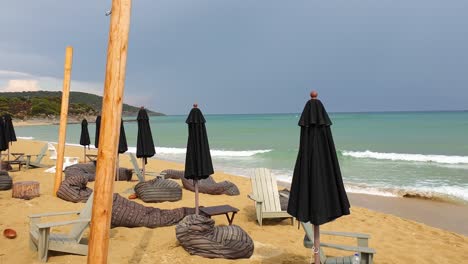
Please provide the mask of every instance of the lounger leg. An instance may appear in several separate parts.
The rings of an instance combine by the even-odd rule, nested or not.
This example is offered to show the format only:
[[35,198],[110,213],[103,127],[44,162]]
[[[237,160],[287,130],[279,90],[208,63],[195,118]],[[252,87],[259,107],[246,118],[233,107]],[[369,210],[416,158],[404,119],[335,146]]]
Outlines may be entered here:
[[48,252],[49,242],[49,238],[50,228],[42,228],[44,229],[39,229],[39,233],[38,250],[38,257],[39,261],[43,262],[47,262]]
[[32,237],[30,235],[29,243],[29,247],[31,251],[38,251],[37,245],[35,244]]

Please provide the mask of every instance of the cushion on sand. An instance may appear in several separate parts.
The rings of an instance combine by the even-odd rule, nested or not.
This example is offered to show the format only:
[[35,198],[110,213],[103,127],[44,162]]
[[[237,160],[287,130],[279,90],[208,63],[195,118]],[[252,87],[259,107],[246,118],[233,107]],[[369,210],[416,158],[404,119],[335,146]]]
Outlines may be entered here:
[[7,171],[0,171],[0,190],[10,190],[12,187],[12,179],[9,175]]
[[[88,162],[90,163],[85,163],[77,164],[69,166],[64,170],[65,176],[65,178],[75,175],[82,175],[87,177],[90,182],[95,181],[96,167],[94,162]],[[119,168],[119,181],[130,181],[132,177],[132,170],[125,168]]]
[[165,179],[160,179],[156,178],[145,182],[138,183],[135,187],[135,192],[138,197],[145,202],[153,202],[176,201],[181,200],[182,196],[182,189],[177,182],[171,180]]
[[63,181],[60,186],[56,194],[60,198],[64,200],[76,203],[81,202],[85,203],[93,191],[87,187],[88,180],[86,176],[82,175],[73,175],[75,176],[70,176]]
[[176,225],[176,236],[179,242],[190,254],[210,258],[223,258],[230,259],[249,258],[252,254],[254,250],[254,244],[251,238],[243,229],[236,225],[226,226],[214,226],[214,220],[200,215],[190,215],[186,217]]
[[147,227],[152,228],[173,225],[177,223],[187,215],[195,213],[195,208],[189,208],[185,207],[165,210],[152,207],[147,207],[143,205],[127,199],[118,194],[114,194],[113,199],[111,225],[113,227]]
[[[233,196],[234,195],[239,195],[240,193],[238,187],[234,183],[227,181],[216,183],[212,176],[209,176],[208,178],[198,181],[199,192],[208,194],[217,195],[224,194]],[[161,174],[165,174],[166,178],[181,179],[183,185],[186,190],[194,191],[194,187],[193,180],[185,179],[183,170],[175,170],[169,169],[161,172]]]

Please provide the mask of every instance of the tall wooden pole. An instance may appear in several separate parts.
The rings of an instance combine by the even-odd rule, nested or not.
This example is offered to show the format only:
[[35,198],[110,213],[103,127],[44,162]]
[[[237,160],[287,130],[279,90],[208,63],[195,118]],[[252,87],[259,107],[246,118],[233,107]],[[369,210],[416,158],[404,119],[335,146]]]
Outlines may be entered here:
[[65,149],[66,133],[67,119],[68,115],[69,99],[70,87],[72,64],[73,53],[73,49],[71,46],[67,46],[66,49],[64,72],[63,86],[61,106],[59,136],[57,155],[56,166],[55,178],[53,194],[55,196],[62,182],[63,166],[64,153]]
[[112,205],[114,176],[116,172],[116,161],[121,119],[122,107],[122,100],[124,89],[127,56],[128,38],[130,24],[131,0],[113,0],[112,3],[110,28],[109,33],[106,71],[102,109],[101,127],[98,152],[96,174],[97,175],[95,183],[92,215],[88,257],[87,261],[91,264],[103,264],[107,262]]

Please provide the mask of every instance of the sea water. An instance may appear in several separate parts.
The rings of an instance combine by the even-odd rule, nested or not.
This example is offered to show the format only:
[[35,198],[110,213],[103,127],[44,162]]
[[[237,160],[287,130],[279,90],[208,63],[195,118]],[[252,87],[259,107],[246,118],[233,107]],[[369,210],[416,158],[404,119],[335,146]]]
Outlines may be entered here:
[[[332,131],[347,192],[353,192],[389,196],[413,196],[432,199],[455,200],[468,203],[468,112],[393,112],[389,113],[330,113],[333,124]],[[292,175],[298,150],[300,128],[297,124],[300,114],[289,114],[210,115],[205,116],[214,169],[242,176],[250,176],[256,167],[269,167],[279,180],[290,182]],[[151,117],[150,123],[156,147],[156,158],[180,162],[184,162],[188,128],[185,122],[186,116]],[[18,136],[56,142],[58,137],[58,125],[19,127],[16,130]],[[130,152],[136,152],[137,122],[124,122]],[[67,143],[78,144],[81,128],[80,124],[74,124],[67,127]],[[89,128],[91,139],[94,144],[95,125],[90,123]]]

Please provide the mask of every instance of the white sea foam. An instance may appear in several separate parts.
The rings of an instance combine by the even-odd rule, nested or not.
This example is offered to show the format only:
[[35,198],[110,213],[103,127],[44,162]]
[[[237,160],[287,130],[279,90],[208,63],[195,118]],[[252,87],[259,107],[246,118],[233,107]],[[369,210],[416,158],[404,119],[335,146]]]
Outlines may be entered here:
[[345,156],[350,156],[356,158],[364,158],[384,160],[394,160],[409,161],[426,162],[430,162],[446,164],[468,164],[468,156],[457,156],[435,155],[414,154],[394,153],[385,153],[375,152],[368,150],[362,152],[356,151],[345,151],[347,150],[341,152]]
[[347,192],[392,197],[400,197],[417,198],[433,200],[455,201],[459,202],[468,203],[468,186],[444,186],[430,187],[426,186],[416,187],[407,187],[403,188],[397,187],[378,187],[368,186],[360,184],[346,184],[345,188]]
[[[212,158],[213,157],[250,157],[255,155],[258,154],[270,152],[272,150],[250,150],[240,151],[220,150],[212,149],[210,150]],[[160,147],[156,147],[156,152],[157,154],[166,155],[179,155],[187,153],[185,148],[180,148]]]
[[35,138],[33,137],[24,137],[18,136],[17,139],[32,140]]

